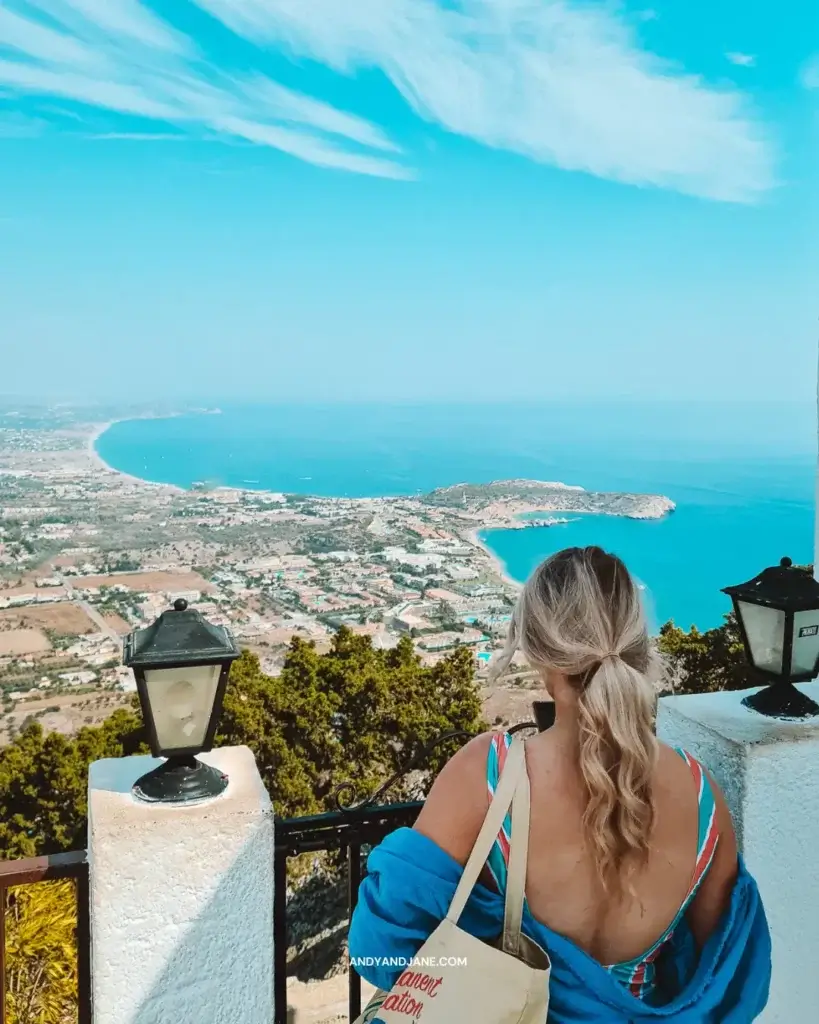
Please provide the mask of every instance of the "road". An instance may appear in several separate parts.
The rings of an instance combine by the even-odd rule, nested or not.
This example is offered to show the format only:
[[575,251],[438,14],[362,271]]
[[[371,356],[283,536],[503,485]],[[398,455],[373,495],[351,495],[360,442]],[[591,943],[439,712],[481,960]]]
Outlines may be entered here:
[[119,644],[121,643],[121,637],[90,603],[77,597],[74,589],[67,581],[63,581],[65,586],[69,599],[83,610],[95,625],[97,625],[100,631],[108,636]]
[[100,631],[106,634],[119,644],[121,641],[121,637],[103,618],[95,608],[86,601],[80,600],[76,602],[94,623],[99,627]]

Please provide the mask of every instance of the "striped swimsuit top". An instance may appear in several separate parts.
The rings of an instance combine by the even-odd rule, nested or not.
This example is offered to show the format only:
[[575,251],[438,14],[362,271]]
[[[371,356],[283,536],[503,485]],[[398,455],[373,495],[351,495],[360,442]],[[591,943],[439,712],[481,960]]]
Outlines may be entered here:
[[[685,751],[678,748],[678,752],[688,764],[698,788],[698,849],[695,867],[688,893],[672,922],[652,946],[642,954],[630,961],[606,966],[607,970],[636,997],[646,1000],[654,990],[656,973],[654,964],[688,908],[712,863],[719,837],[716,822],[716,806],[712,787],[701,765]],[[498,892],[503,895],[505,891],[512,815],[508,814],[489,855],[487,865]],[[490,744],[487,766],[487,780],[490,799],[494,793],[511,741],[511,736],[506,733],[495,733]]]

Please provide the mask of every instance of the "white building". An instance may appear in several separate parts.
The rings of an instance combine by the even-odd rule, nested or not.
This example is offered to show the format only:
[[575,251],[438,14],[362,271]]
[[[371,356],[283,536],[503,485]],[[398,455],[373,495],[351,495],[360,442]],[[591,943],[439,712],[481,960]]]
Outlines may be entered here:
[[95,672],[88,670],[82,670],[73,672],[61,673],[58,678],[65,683],[72,686],[88,685],[96,680],[97,676]]
[[178,600],[184,600],[189,604],[193,604],[199,601],[201,597],[201,590],[186,590],[188,591],[170,592],[165,595],[171,604]]

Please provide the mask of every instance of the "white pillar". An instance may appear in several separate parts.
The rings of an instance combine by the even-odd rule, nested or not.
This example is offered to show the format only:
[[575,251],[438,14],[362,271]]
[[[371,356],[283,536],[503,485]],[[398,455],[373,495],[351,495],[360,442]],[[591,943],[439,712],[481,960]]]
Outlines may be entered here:
[[[741,852],[759,885],[772,936],[773,972],[769,1005],[759,1019],[766,1024],[793,1024],[816,1019],[819,1002],[819,975],[815,963],[819,934],[819,886],[816,882],[819,845],[819,719],[790,722],[766,718],[742,706],[741,700],[753,690],[665,697],[659,702],[658,733],[665,742],[682,747],[703,762],[724,792],[734,819]],[[815,700],[819,700],[819,681],[798,687]]]
[[90,767],[88,804],[92,950],[92,993],[95,1024],[231,1024],[271,1024],[273,1015],[273,817],[270,801],[248,747],[216,749],[200,758],[229,775],[228,789],[216,799],[185,807],[141,803],[130,794],[133,782],[161,762],[145,756],[96,761]]

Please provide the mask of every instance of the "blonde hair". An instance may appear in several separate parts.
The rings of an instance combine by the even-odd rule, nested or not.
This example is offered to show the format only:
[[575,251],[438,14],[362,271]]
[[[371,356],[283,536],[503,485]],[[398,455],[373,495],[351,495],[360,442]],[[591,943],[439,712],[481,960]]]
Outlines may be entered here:
[[519,648],[533,668],[563,673],[578,692],[579,745],[578,762],[587,797],[582,825],[604,889],[618,888],[647,860],[655,816],[652,783],[658,752],[655,725],[659,661],[651,643],[637,586],[620,559],[596,547],[566,549],[550,557],[537,568],[523,588],[513,613],[506,647],[492,667],[495,678],[506,669]]

